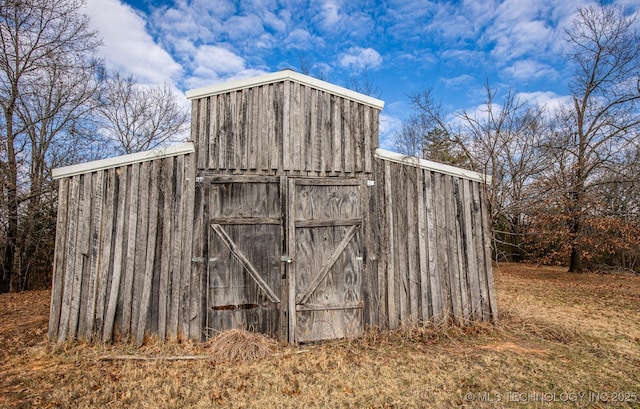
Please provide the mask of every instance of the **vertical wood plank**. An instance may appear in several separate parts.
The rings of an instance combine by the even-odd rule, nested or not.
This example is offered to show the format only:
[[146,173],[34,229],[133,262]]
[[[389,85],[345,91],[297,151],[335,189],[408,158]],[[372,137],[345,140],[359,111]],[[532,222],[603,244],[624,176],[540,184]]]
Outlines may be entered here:
[[429,282],[431,298],[430,297],[431,307],[431,317],[436,324],[440,323],[443,318],[442,292],[441,288],[437,248],[437,226],[436,222],[437,218],[435,195],[435,176],[433,172],[425,171],[425,175],[424,179],[427,237],[426,235],[428,256],[429,274]]
[[[279,116],[282,115],[282,165],[284,171],[289,171],[291,168],[293,158],[291,154],[293,150],[293,142],[291,139],[291,127],[293,118],[290,115],[290,108],[293,96],[292,91],[292,85],[290,81],[284,81],[282,88],[282,101],[280,105],[282,109],[281,113],[275,108],[275,115]],[[274,103],[277,103],[281,97],[281,95],[278,91],[274,96]]]
[[[202,337],[202,331],[203,327],[201,297],[206,288],[202,286],[203,271],[208,263],[208,257],[205,251],[204,244],[204,227],[209,224],[205,222],[204,211],[203,184],[197,183],[195,187],[193,206],[194,207],[192,245],[192,254],[195,259],[192,259],[190,268],[191,272],[190,293],[189,332],[189,339],[200,340]],[[194,260],[203,260],[203,262]]]
[[60,321],[58,335],[58,343],[66,342],[69,327],[69,323],[71,308],[76,251],[77,251],[76,243],[78,236],[78,213],[80,189],[80,175],[72,176],[70,182],[70,196],[68,206],[68,227],[66,239],[66,262],[64,268],[64,277],[63,281],[64,285],[62,296]]
[[473,210],[472,194],[471,185],[473,182],[469,180],[463,180],[462,184],[463,188],[464,224],[466,241],[465,246],[465,251],[467,256],[468,268],[468,281],[470,296],[470,314],[472,319],[477,320],[482,319],[478,270],[478,256],[476,252],[475,242],[477,238],[473,228],[472,220]]
[[406,177],[406,198],[404,206],[407,206],[407,232],[406,237],[407,243],[407,258],[409,278],[409,296],[410,318],[411,322],[417,323],[421,314],[419,310],[421,301],[420,292],[420,271],[419,256],[420,238],[418,228],[418,215],[419,211],[418,204],[418,187],[417,173],[421,172],[419,168],[405,167]]
[[89,275],[87,300],[84,330],[84,334],[79,334],[85,339],[90,342],[92,340],[94,327],[98,286],[99,281],[98,274],[101,252],[102,218],[103,214],[102,210],[104,198],[104,176],[106,172],[105,170],[92,173],[92,191],[93,193],[91,211],[91,225],[89,257]]
[[118,186],[117,191],[118,192],[117,199],[118,206],[115,218],[116,228],[114,240],[113,261],[113,271],[104,323],[103,336],[103,342],[109,342],[113,339],[116,310],[119,297],[119,291],[121,280],[123,265],[123,261],[125,229],[125,222],[127,217],[126,210],[126,198],[128,194],[128,178],[129,171],[128,167],[122,167],[115,170],[117,177],[116,182]]
[[95,318],[95,340],[102,340],[104,328],[104,322],[109,280],[111,274],[112,268],[111,264],[113,260],[112,245],[114,210],[114,203],[116,203],[118,194],[116,190],[115,169],[112,168],[105,171],[105,176],[104,201],[100,242],[100,259],[98,265],[98,287]]
[[220,164],[219,160],[221,155],[221,140],[218,129],[218,95],[213,95],[208,98],[207,110],[203,113],[207,118],[206,125],[205,138],[209,145],[208,162],[208,169],[220,169]]
[[209,97],[204,97],[192,101],[191,118],[191,139],[196,142],[199,167],[206,168],[209,156],[212,152],[209,148],[209,142],[207,136],[207,115],[206,115]]
[[145,275],[145,262],[146,262],[149,237],[148,236],[148,225],[149,207],[151,204],[149,200],[150,182],[150,171],[152,163],[147,161],[140,163],[138,195],[137,221],[135,241],[133,279],[132,299],[131,308],[131,337],[134,338],[138,332],[137,329],[140,313],[141,298],[143,290]]
[[[136,345],[141,346],[144,341],[145,331],[150,311],[151,293],[154,270],[154,264],[157,234],[157,222],[158,208],[157,204],[158,194],[158,186],[155,182],[158,178],[158,166],[159,159],[150,163],[150,169],[147,177],[152,181],[148,198],[149,205],[140,210],[148,213],[147,220],[146,243],[146,247],[144,263],[144,268],[137,273],[143,277],[142,285],[137,316],[132,317],[137,320],[135,335]],[[144,242],[137,244],[144,247]]]
[[135,268],[136,238],[138,223],[138,207],[139,195],[140,173],[140,163],[135,163],[131,165],[131,183],[128,190],[128,200],[129,204],[128,215],[128,226],[126,246],[126,268],[124,268],[124,278],[122,292],[122,321],[120,324],[120,334],[124,340],[128,340],[131,329],[131,316],[133,297],[133,283]]
[[67,240],[68,222],[67,216],[69,204],[69,186],[70,178],[64,178],[59,180],[58,195],[58,209],[56,227],[56,234],[54,254],[54,262],[52,284],[52,292],[50,308],[48,335],[49,342],[56,340],[59,331],[63,292],[64,287],[65,261],[68,250],[65,245]]
[[498,317],[498,311],[495,298],[494,281],[492,268],[491,247],[491,227],[486,190],[485,186],[478,183],[481,194],[481,219],[482,223],[484,248],[484,254],[486,281],[488,296],[488,303],[490,318],[494,323],[497,323]]
[[288,184],[287,217],[287,248],[289,258],[293,260],[293,263],[287,263],[288,275],[287,273],[288,283],[288,320],[289,326],[288,331],[289,343],[294,345],[297,341],[296,332],[296,325],[297,321],[295,299],[296,301],[296,258],[295,225],[296,191],[295,180],[289,179]]
[[452,301],[452,309],[454,318],[458,323],[462,322],[462,306],[460,284],[460,274],[458,262],[456,221],[456,208],[454,196],[453,176],[448,175],[444,175],[445,189],[445,198],[446,232],[449,262],[449,278],[450,286],[449,288]]
[[363,153],[364,161],[364,172],[368,174],[372,173],[372,161],[373,151],[372,146],[376,146],[371,144],[373,137],[374,128],[372,125],[373,116],[373,112],[374,108],[366,106],[365,105],[364,109],[363,132],[362,136],[364,139],[364,149]]
[[91,223],[90,213],[91,199],[91,174],[81,175],[82,181],[81,195],[79,207],[78,218],[79,225],[76,246],[75,262],[73,276],[73,285],[68,335],[69,339],[75,339],[78,335],[79,328],[81,336],[84,329],[85,320],[81,319],[81,313],[85,311],[86,293],[82,291],[83,283],[86,288],[85,270],[88,270],[87,258],[89,250],[89,242]]
[[362,123],[364,107],[363,105],[354,101],[353,104],[352,119],[353,123],[352,130],[354,157],[354,171],[358,173],[363,172],[363,162],[364,134],[363,123]]
[[174,188],[173,175],[175,158],[167,158],[162,161],[162,165],[160,173],[160,196],[162,204],[162,210],[161,214],[162,224],[162,230],[160,262],[160,273],[158,303],[158,335],[161,340],[167,337],[168,318],[170,311],[171,290],[170,283],[172,260],[172,254],[171,239],[173,231],[173,204]]
[[461,300],[462,319],[465,324],[468,324],[471,315],[470,304],[470,298],[468,280],[468,258],[465,249],[466,233],[464,227],[463,189],[460,185],[464,183],[461,178],[453,177],[453,196],[455,213],[456,215],[454,227],[456,232],[456,249],[458,256],[458,275]]
[[171,248],[171,259],[170,282],[170,297],[167,327],[167,337],[173,341],[178,337],[179,321],[181,278],[181,256],[182,248],[180,240],[182,233],[183,226],[181,222],[183,217],[183,209],[180,205],[183,201],[182,197],[184,193],[183,179],[184,177],[184,157],[178,155],[174,164],[174,168],[173,183],[175,187],[172,204],[173,212]]
[[342,100],[343,108],[342,114],[343,132],[342,138],[343,144],[343,171],[350,174],[353,170],[353,164],[354,154],[353,156],[352,134],[351,101],[347,100]]
[[[192,253],[194,208],[195,178],[195,159],[192,154],[184,155],[184,178],[183,187],[184,191],[180,205],[183,216],[182,221],[182,235],[179,240],[182,242],[181,261],[181,315],[180,331],[185,338],[188,338],[190,333],[191,309],[191,265]],[[199,296],[194,293],[193,296]]]
[[429,275],[428,250],[428,236],[426,216],[427,211],[425,201],[425,179],[424,170],[420,168],[416,168],[416,180],[417,188],[416,192],[417,206],[417,234],[419,274],[420,284],[420,302],[421,308],[419,316],[420,320],[427,321],[431,317],[431,313],[430,309],[431,305],[431,296]]
[[284,147],[284,139],[282,136],[289,125],[288,122],[284,122],[282,107],[284,102],[284,85],[281,83],[269,85],[267,97],[268,111],[267,124],[270,143],[273,147],[272,155],[269,157],[270,169],[275,170],[280,169],[287,170],[284,166],[284,161],[281,165],[281,160],[284,151],[288,154],[288,145]]
[[394,230],[393,209],[394,203],[392,195],[391,164],[387,161],[385,161],[384,166],[384,182],[386,215],[387,233],[386,241],[387,243],[386,249],[387,253],[387,272],[386,276],[387,286],[387,301],[388,323],[389,329],[394,329],[397,327],[396,300],[394,299],[395,291],[395,266],[394,244]]
[[445,175],[437,173],[434,176],[434,201],[436,205],[436,222],[435,226],[436,232],[436,243],[438,262],[438,270],[440,289],[442,296],[442,305],[441,316],[444,321],[452,316],[453,312],[451,292],[450,267],[449,269],[448,242],[446,203],[446,190]]
[[342,162],[343,157],[342,146],[342,128],[343,124],[342,115],[342,107],[343,99],[332,95],[331,98],[331,109],[332,155],[333,160],[332,171],[337,172],[341,171],[343,168]]

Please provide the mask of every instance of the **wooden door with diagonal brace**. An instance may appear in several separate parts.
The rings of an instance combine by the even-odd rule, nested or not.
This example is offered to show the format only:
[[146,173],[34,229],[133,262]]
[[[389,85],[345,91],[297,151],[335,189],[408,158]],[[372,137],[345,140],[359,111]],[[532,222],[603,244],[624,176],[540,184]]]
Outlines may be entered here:
[[235,328],[245,329],[266,334],[280,339],[281,317],[280,310],[282,235],[282,203],[281,184],[279,178],[259,177],[212,178],[209,187],[208,267],[207,282],[207,318],[205,332],[208,338],[222,331]]
[[288,257],[293,260],[288,266],[288,314],[289,342],[296,343],[358,336],[363,332],[362,257],[362,180],[358,179],[292,179],[288,181],[287,238]]

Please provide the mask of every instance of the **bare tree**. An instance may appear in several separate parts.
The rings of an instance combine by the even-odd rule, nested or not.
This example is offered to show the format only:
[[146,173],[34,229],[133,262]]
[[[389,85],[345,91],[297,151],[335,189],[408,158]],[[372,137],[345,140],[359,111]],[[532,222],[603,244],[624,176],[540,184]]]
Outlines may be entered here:
[[146,86],[139,84],[132,76],[124,77],[116,73],[106,81],[106,87],[100,111],[104,121],[103,131],[107,137],[116,142],[125,154],[152,149],[182,137],[188,128],[189,114],[187,109],[176,102],[176,98],[167,84],[156,86]]
[[640,91],[638,87],[640,60],[640,36],[633,28],[638,16],[626,16],[623,9],[613,6],[592,6],[579,9],[572,28],[567,33],[570,60],[575,66],[575,72],[569,83],[573,102],[560,113],[556,136],[547,145],[547,150],[556,161],[547,178],[549,183],[562,198],[563,207],[562,211],[566,218],[570,243],[569,272],[583,272],[582,251],[583,229],[585,220],[589,214],[595,186],[603,182],[599,176],[607,169],[619,169],[623,159],[622,155],[637,136],[640,123]]
[[431,89],[410,96],[417,116],[396,136],[396,144],[404,144],[412,150],[418,144],[423,157],[459,166],[469,167],[492,176],[491,184],[486,188],[493,223],[496,254],[504,259],[520,259],[523,254],[524,235],[526,234],[527,210],[530,198],[529,189],[534,177],[544,167],[539,148],[541,139],[546,131],[543,108],[518,99],[513,91],[508,91],[499,104],[496,97],[497,91],[486,84],[486,99],[478,110],[471,112],[464,110],[451,116],[443,110],[441,104],[435,101]]
[[69,147],[63,140],[73,135],[74,129],[85,114],[96,89],[94,77],[98,64],[94,53],[99,44],[95,34],[89,30],[87,17],[81,14],[82,0],[24,0],[3,2],[0,6],[0,106],[2,110],[1,127],[3,131],[0,165],[3,184],[3,204],[7,213],[1,217],[4,228],[4,246],[0,284],[0,292],[7,292],[12,285],[23,287],[25,266],[29,264],[21,255],[33,255],[24,245],[26,236],[33,240],[31,228],[22,229],[21,219],[34,227],[37,223],[37,218],[45,212],[40,208],[45,202],[50,210],[55,200],[47,173],[55,161],[62,160],[67,156],[59,151],[53,154],[56,147]]

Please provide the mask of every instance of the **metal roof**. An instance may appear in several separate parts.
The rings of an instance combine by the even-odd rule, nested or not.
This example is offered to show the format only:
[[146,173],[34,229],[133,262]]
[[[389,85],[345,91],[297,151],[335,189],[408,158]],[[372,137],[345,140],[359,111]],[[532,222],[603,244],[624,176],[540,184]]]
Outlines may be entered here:
[[226,82],[188,91],[186,93],[186,97],[191,100],[223,93],[240,90],[283,81],[287,80],[296,82],[348,99],[383,110],[384,105],[384,101],[324,81],[287,69],[281,71],[233,81]]
[[485,183],[490,184],[492,179],[490,176],[477,172],[449,165],[422,159],[415,157],[401,154],[378,148],[375,153],[375,157],[393,162],[417,167],[449,175],[463,178]]
[[190,142],[182,144],[166,147],[100,160],[83,163],[64,167],[56,168],[52,170],[52,175],[54,179],[58,179],[72,176],[80,174],[93,172],[110,168],[125,166],[131,164],[185,154],[192,153],[195,151],[194,144]]

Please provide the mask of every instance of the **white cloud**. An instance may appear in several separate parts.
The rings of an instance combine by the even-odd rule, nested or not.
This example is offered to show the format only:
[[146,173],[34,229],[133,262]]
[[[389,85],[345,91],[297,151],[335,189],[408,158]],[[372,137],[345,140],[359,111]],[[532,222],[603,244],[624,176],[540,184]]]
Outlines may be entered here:
[[182,68],[161,46],[156,43],[146,30],[145,20],[129,6],[123,4],[116,0],[89,0],[86,5],[86,13],[91,19],[91,27],[98,32],[103,41],[102,54],[108,68],[124,73],[133,75],[140,83],[158,83],[169,82],[177,78],[181,74]]
[[546,107],[547,111],[552,112],[557,111],[561,107],[571,103],[571,99],[569,96],[565,96],[559,95],[553,92],[547,91],[538,91],[540,92],[518,93],[517,97],[521,100],[535,103],[542,107]]
[[559,74],[554,68],[544,63],[533,60],[527,59],[525,60],[517,60],[510,66],[503,70],[505,73],[520,83],[526,83],[530,81],[543,78],[546,79],[556,79]]
[[359,70],[368,69],[374,69],[380,66],[383,60],[382,56],[375,50],[371,48],[352,47],[347,52],[340,55],[338,62],[341,67]]
[[[310,32],[302,28],[298,28],[291,31],[287,37],[284,42],[289,49],[298,49],[302,50],[309,49],[313,47],[315,42],[314,37]],[[317,41],[321,41],[318,38]]]

